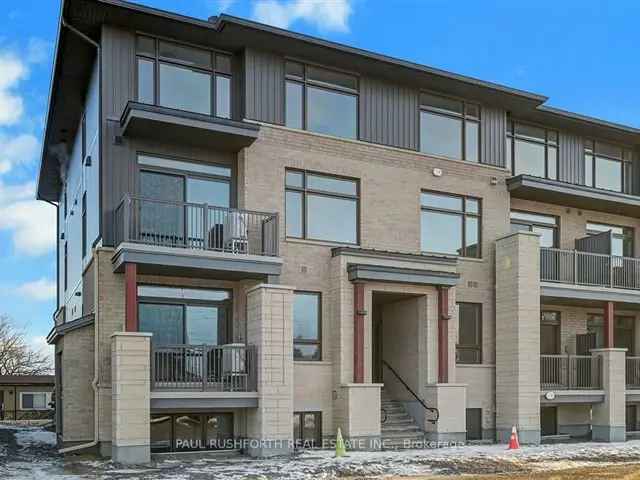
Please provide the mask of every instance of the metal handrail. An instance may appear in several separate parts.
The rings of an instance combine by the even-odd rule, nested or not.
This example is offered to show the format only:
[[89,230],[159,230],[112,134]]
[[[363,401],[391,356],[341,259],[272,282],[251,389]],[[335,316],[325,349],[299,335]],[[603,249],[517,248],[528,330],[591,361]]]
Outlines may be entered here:
[[428,421],[434,424],[438,422],[439,418],[439,410],[436,408],[427,406],[425,402],[419,397],[390,365],[384,360],[382,360],[383,365],[385,365],[394,375],[400,382],[409,392],[421,405],[424,409],[435,414],[435,418],[431,419],[428,419]]

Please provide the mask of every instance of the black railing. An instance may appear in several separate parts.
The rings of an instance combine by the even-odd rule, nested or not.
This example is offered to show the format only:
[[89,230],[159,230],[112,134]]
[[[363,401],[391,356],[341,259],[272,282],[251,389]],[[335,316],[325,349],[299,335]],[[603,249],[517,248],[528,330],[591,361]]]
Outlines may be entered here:
[[439,410],[433,407],[429,407],[413,390],[389,364],[384,360],[382,360],[383,365],[387,367],[390,371],[396,378],[416,400],[425,410],[434,414],[434,418],[431,418],[427,420],[434,424],[438,422],[439,418]]
[[152,390],[186,390],[232,392],[257,392],[256,347],[249,345],[231,344],[221,346],[199,345],[177,345],[152,347],[151,360],[152,375],[151,373]]
[[219,207],[204,204],[155,200],[126,194],[115,211],[114,226],[116,245],[125,242],[138,243],[157,246],[182,248],[264,256],[278,256],[278,215],[274,213],[267,213]]

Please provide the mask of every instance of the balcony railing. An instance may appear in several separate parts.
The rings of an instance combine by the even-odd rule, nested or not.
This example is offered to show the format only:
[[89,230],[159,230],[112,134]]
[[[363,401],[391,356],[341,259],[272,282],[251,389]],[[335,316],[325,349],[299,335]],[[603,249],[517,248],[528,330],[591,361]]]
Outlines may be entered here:
[[155,200],[130,195],[126,195],[115,211],[115,235],[116,245],[125,242],[138,243],[157,246],[183,248],[265,256],[278,256],[278,215],[237,209],[225,208],[196,203]]
[[540,248],[540,273],[542,281],[555,282],[579,285],[629,289],[640,289],[640,259],[571,250],[565,250],[550,248]]
[[182,345],[153,347],[151,357],[151,390],[162,390],[210,391],[219,392],[257,392],[256,361],[256,347],[236,344],[219,346],[199,345]]
[[540,360],[540,381],[542,390],[597,390],[602,389],[602,362],[600,357],[596,356],[554,355],[541,355]]
[[626,359],[626,389],[640,389],[640,357],[635,357],[628,356]]

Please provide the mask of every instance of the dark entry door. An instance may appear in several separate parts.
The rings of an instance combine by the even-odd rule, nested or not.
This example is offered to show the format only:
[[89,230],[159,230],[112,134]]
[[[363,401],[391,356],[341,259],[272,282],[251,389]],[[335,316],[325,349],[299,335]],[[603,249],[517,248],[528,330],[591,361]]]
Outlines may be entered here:
[[541,435],[544,436],[557,435],[557,407],[541,407]]
[[626,405],[626,432],[634,432],[638,430],[637,423],[637,409],[636,405]]
[[0,420],[4,420],[4,391],[2,390],[0,390]]

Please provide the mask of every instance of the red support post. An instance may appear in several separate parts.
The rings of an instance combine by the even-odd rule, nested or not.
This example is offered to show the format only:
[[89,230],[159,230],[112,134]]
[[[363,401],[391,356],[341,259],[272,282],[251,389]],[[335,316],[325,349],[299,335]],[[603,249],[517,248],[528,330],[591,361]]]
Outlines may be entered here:
[[137,265],[134,263],[125,263],[125,331],[130,332],[138,332],[138,327],[137,283]]
[[354,283],[354,341],[353,345],[354,353],[354,383],[364,383],[364,326],[366,313],[364,309],[364,283]]
[[449,308],[449,287],[439,287],[438,290],[438,383],[448,383],[448,355],[448,320],[450,319]]
[[604,312],[604,348],[614,348],[614,302],[609,301],[605,303]]

